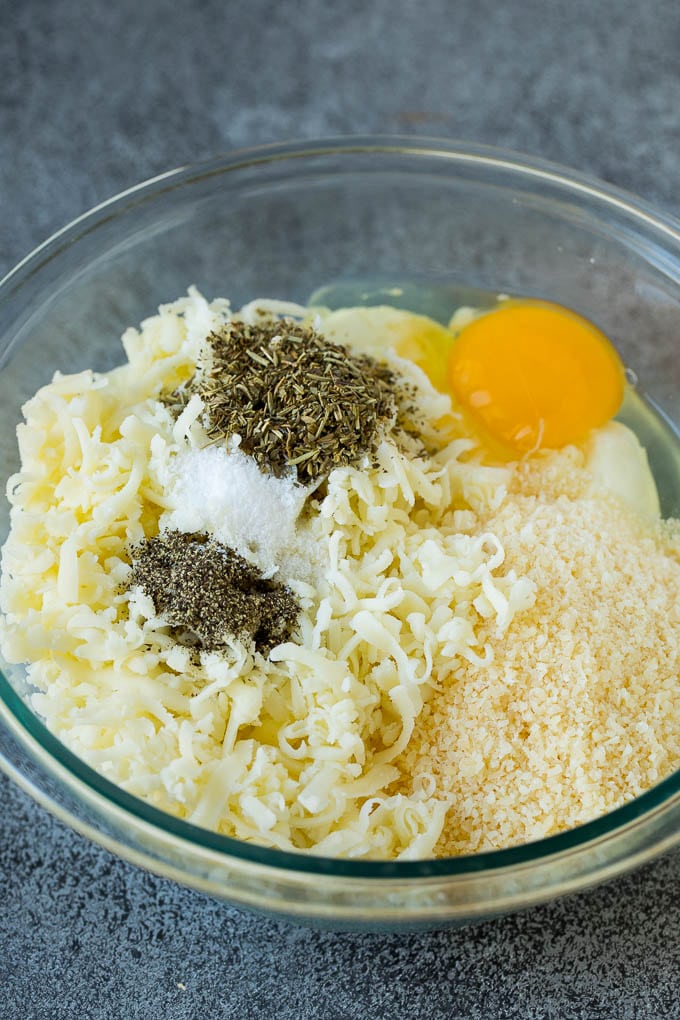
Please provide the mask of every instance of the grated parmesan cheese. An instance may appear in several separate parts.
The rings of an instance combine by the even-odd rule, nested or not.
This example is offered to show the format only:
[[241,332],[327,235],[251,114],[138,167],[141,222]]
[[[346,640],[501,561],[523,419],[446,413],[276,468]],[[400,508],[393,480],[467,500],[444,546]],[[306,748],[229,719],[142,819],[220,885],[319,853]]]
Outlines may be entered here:
[[399,762],[404,792],[413,789],[413,776],[433,776],[437,790],[450,803],[446,826],[434,851],[443,856],[496,849],[545,837],[602,815],[644,791],[680,766],[680,718],[676,707],[680,674],[680,547],[668,556],[662,531],[647,526],[625,503],[603,492],[598,498],[577,494],[590,488],[586,473],[564,460],[560,496],[526,495],[544,469],[556,470],[552,455],[515,482],[512,498],[480,519],[503,546],[506,566],[534,585],[535,597],[502,633],[493,618],[480,628],[492,655],[483,666],[468,659],[456,663],[437,696],[425,706],[408,747]]
[[[0,642],[6,660],[26,663],[35,708],[61,740],[107,778],[165,811],[243,840],[331,855],[409,859],[511,845],[593,818],[657,781],[680,764],[680,720],[674,706],[678,688],[680,551],[677,532],[643,520],[589,470],[585,452],[573,449],[514,465],[486,466],[444,396],[431,389],[421,371],[407,368],[437,453],[408,452],[384,436],[373,463],[334,470],[323,488],[309,494],[291,478],[268,478],[234,445],[204,448],[200,402],[190,402],[176,421],[158,397],[192,377],[207,334],[230,317],[228,301],[208,302],[194,290],[123,337],[128,363],[108,374],[59,375],[26,404],[18,435],[23,469],[8,484],[12,529],[2,553]],[[191,652],[178,645],[150,599],[139,590],[125,591],[133,545],[162,528],[213,531],[266,572],[279,571],[302,606],[296,634],[265,658],[235,639],[225,655]],[[243,310],[246,319],[288,312],[304,319],[305,308],[260,301]],[[380,337],[366,332],[356,309],[357,341],[379,346]],[[447,443],[437,424],[447,415],[451,426]]]

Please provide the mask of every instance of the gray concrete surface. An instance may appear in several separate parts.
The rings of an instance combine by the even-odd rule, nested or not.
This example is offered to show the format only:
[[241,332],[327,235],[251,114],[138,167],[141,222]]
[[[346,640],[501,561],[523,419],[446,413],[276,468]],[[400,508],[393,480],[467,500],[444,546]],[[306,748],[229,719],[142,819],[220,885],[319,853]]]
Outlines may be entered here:
[[[680,213],[680,7],[675,0],[577,0],[570,4],[546,0],[421,0],[348,0],[344,3],[297,0],[159,2],[152,0],[0,0],[0,275],[50,232],[113,192],[175,165],[239,146],[298,137],[365,132],[421,133],[501,144],[566,163],[642,194],[670,213]],[[609,885],[514,916],[464,930],[412,935],[333,935],[251,917],[125,864],[65,829],[2,778],[0,789],[0,1020],[279,1018],[627,1018],[680,1017],[677,977],[680,960],[680,855],[675,852]]]

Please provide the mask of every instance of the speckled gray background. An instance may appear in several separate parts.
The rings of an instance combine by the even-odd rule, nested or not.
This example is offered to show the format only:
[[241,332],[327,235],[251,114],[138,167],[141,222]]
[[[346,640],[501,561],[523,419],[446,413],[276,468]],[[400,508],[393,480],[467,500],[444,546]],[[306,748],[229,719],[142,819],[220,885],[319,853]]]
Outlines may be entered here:
[[[638,192],[669,212],[680,213],[680,6],[676,0],[577,0],[570,4],[544,0],[365,0],[287,0],[161,2],[147,0],[0,0],[0,275],[52,230],[110,194],[167,168],[237,146],[298,137],[365,132],[422,133],[499,144],[552,158]],[[680,853],[671,854],[607,886],[512,917],[464,930],[405,936],[327,934],[247,916],[122,863],[68,831],[2,778],[0,820],[0,1020],[279,1018],[604,1018],[680,1018],[677,977],[680,964]]]

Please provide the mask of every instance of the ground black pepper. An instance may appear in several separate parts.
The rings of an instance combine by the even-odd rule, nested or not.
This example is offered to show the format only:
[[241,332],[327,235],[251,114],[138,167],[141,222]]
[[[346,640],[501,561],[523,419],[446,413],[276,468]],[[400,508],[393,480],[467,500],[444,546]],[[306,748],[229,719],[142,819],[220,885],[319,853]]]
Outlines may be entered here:
[[151,538],[144,538],[133,552],[133,565],[127,587],[139,586],[152,599],[156,613],[163,615],[173,630],[173,635],[178,642],[211,651],[222,651],[230,638],[253,641],[257,650],[266,654],[277,644],[288,639],[297,621],[299,606],[292,592],[285,586],[263,578],[255,568],[236,552],[205,534],[168,531]]

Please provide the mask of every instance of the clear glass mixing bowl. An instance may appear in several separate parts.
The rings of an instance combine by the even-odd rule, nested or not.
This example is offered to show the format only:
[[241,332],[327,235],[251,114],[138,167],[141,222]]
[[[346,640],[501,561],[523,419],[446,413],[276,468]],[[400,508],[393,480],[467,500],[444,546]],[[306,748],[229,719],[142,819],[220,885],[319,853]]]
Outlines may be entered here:
[[[0,285],[0,447],[3,479],[18,468],[15,431],[23,402],[57,370],[108,369],[121,359],[119,334],[195,284],[207,295],[228,295],[236,305],[261,295],[304,301],[318,286],[345,279],[419,280],[461,302],[479,299],[476,289],[541,296],[573,308],[596,322],[612,338],[662,412],[680,422],[680,226],[632,197],[549,164],[490,149],[429,140],[357,138],[253,149],[166,174],[126,192],[75,221],[32,253]],[[527,906],[614,876],[671,847],[680,838],[680,777],[677,773],[612,814],[571,831],[517,848],[453,859],[404,863],[336,860],[270,850],[222,837],[166,815],[116,788],[73,756],[44,727],[27,704],[24,671],[8,666],[0,678],[0,754],[5,771],[50,811],[82,833],[126,859],[235,904],[333,927],[410,928],[468,922]],[[0,539],[7,533],[8,516],[4,503],[0,515]]]

